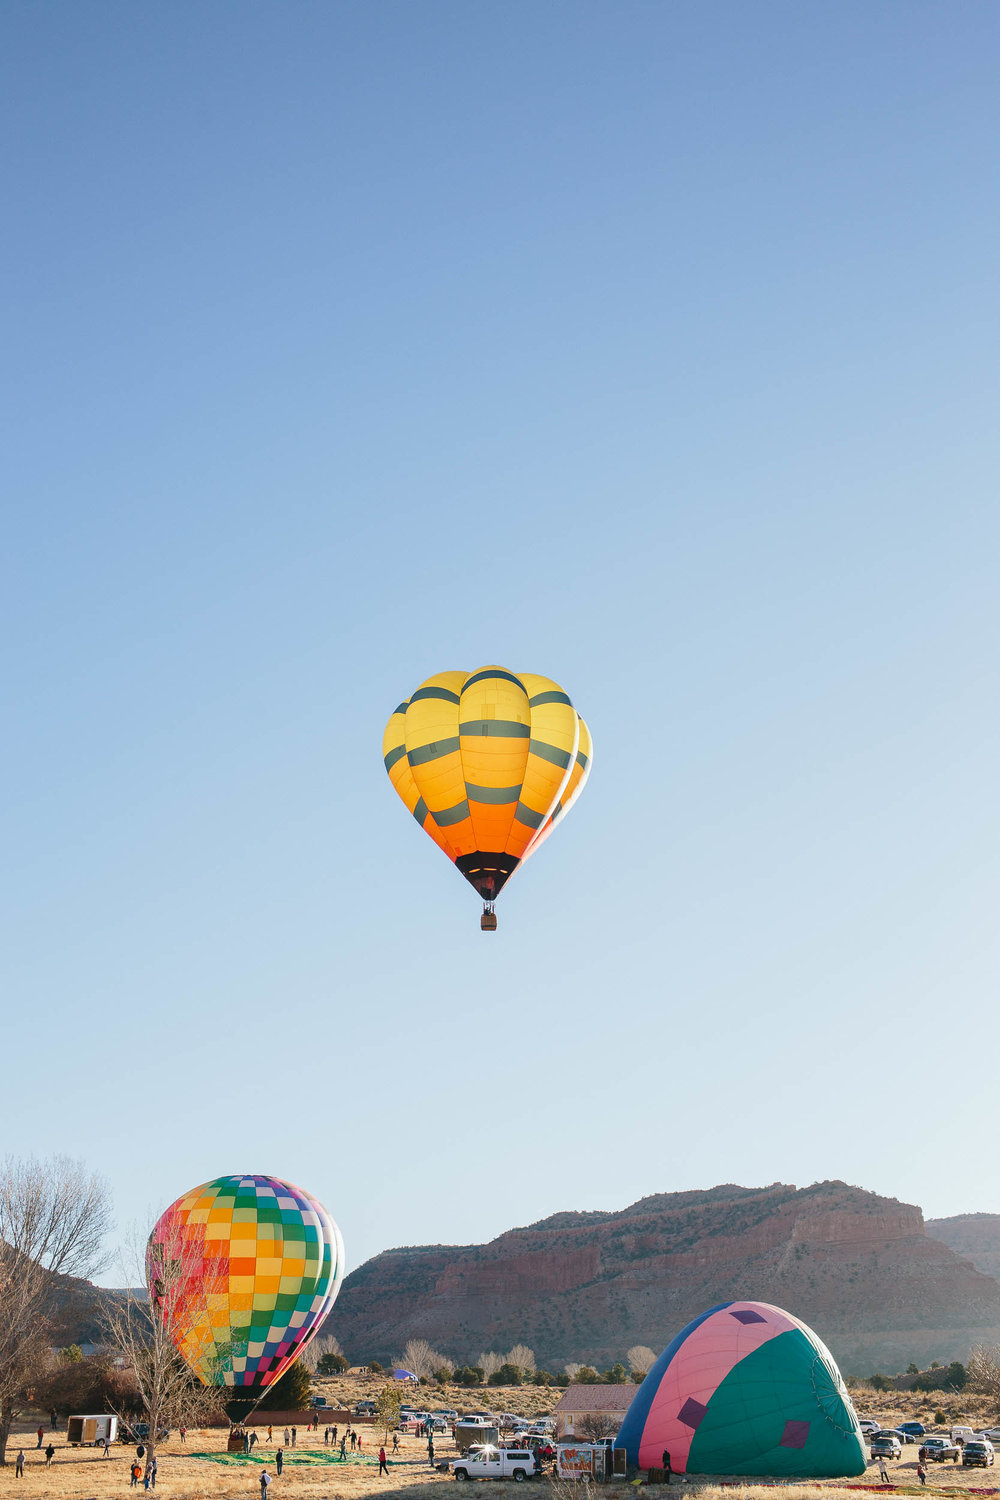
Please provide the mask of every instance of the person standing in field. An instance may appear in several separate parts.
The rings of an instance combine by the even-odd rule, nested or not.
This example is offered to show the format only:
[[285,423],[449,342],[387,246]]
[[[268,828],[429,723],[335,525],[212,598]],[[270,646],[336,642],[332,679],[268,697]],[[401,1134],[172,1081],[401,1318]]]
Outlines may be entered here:
[[261,1500],[267,1500],[267,1494],[271,1481],[271,1477],[265,1468],[261,1473],[260,1482]]
[[22,1478],[24,1470],[25,1458],[23,1449],[19,1449],[16,1459],[15,1468],[15,1474],[17,1478]]
[[392,1442],[392,1451],[394,1455],[398,1453],[399,1447],[399,1442],[398,1433],[394,1432]]
[[879,1478],[881,1483],[888,1485],[890,1480],[884,1458],[880,1459],[879,1468]]
[[55,1450],[53,1444],[52,1446],[51,1441],[45,1450],[46,1460],[46,1467],[50,1467],[53,1459]]
[[922,1486],[926,1484],[926,1470],[922,1461],[917,1464],[917,1475]]
[[434,1446],[433,1435],[429,1434],[427,1442],[427,1448],[429,1465],[433,1468],[434,1464]]
[[359,1431],[357,1435],[357,1449],[360,1454],[362,1447],[362,1436]]
[[346,1435],[342,1435],[340,1442],[340,1457],[342,1461],[346,1461]]
[[662,1454],[662,1466],[664,1474],[664,1483],[669,1485],[672,1471],[671,1466],[671,1456],[669,1450],[664,1450]]
[[186,1443],[187,1428],[182,1424],[179,1429],[179,1433],[182,1443]]
[[388,1478],[387,1460],[384,1446],[380,1446],[378,1456],[379,1467],[378,1472],[379,1476],[384,1472]]
[[158,1459],[154,1456],[151,1461],[150,1466],[150,1487],[155,1489],[158,1469]]
[[133,1461],[131,1468],[131,1482],[130,1487],[137,1487],[140,1478],[142,1474],[142,1467],[138,1461]]
[[36,1433],[37,1439],[37,1449],[41,1449],[44,1438],[44,1428],[40,1423]]
[[288,1427],[286,1427],[283,1434],[284,1440],[284,1447],[289,1447],[291,1443],[291,1439]]
[[279,1478],[281,1474],[283,1466],[283,1450],[280,1446],[276,1452],[275,1467],[276,1465],[276,1473]]

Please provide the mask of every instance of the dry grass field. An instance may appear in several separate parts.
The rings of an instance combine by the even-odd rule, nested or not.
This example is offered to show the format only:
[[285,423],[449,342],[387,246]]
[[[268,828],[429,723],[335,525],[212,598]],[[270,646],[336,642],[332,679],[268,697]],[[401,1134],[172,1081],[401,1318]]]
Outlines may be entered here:
[[[283,1475],[271,1485],[271,1500],[347,1500],[377,1494],[395,1500],[444,1500],[439,1488],[455,1481],[428,1468],[425,1440],[403,1436],[399,1456],[390,1462],[389,1478],[379,1477],[374,1459],[378,1444],[374,1428],[363,1427],[363,1458],[338,1463],[319,1434],[300,1431],[297,1449],[287,1450]],[[53,1439],[57,1451],[51,1469],[34,1446],[38,1416],[30,1414],[14,1431],[8,1451],[9,1465],[0,1471],[0,1500],[117,1500],[127,1494],[133,1448],[117,1445],[108,1460],[93,1450],[68,1448],[62,1435]],[[158,1449],[159,1469],[157,1491],[173,1500],[210,1500],[210,1496],[259,1500],[262,1468],[274,1475],[274,1445],[258,1444],[251,1458],[226,1454],[225,1430],[190,1432],[184,1445],[176,1435]],[[970,1420],[976,1426],[998,1415],[978,1398],[914,1396],[908,1393],[873,1393],[862,1390],[853,1392],[858,1411],[890,1425],[912,1417],[933,1425],[934,1412],[944,1410],[948,1421]],[[540,1387],[473,1389],[433,1387],[411,1398],[432,1407],[506,1410],[529,1416],[552,1411],[562,1391]],[[963,1496],[1000,1492],[1000,1460],[995,1470],[966,1470],[951,1465],[931,1466],[925,1492],[916,1477],[916,1447],[909,1446],[898,1464],[888,1464],[895,1493]],[[673,1483],[694,1500],[763,1500],[775,1489],[763,1482],[734,1483],[723,1476],[699,1476]],[[877,1468],[854,1482],[781,1483],[783,1500],[857,1500],[862,1486],[876,1486]],[[315,1382],[330,1404],[348,1404],[379,1389],[380,1380],[335,1378]],[[535,1483],[534,1491],[552,1500],[576,1500],[580,1487],[547,1479]],[[27,1460],[24,1479],[15,1479],[13,1461],[22,1440]],[[456,1456],[451,1442],[435,1439],[437,1459]],[[653,1487],[662,1500],[668,1500],[663,1487]],[[620,1482],[609,1485],[610,1492],[627,1487]]]

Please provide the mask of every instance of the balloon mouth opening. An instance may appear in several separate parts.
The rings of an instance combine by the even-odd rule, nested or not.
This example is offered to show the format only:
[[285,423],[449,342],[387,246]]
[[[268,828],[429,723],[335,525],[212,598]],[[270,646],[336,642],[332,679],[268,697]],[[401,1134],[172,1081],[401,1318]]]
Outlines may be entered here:
[[455,861],[457,867],[486,903],[492,903],[521,862],[518,857],[504,853],[476,852],[458,856]]

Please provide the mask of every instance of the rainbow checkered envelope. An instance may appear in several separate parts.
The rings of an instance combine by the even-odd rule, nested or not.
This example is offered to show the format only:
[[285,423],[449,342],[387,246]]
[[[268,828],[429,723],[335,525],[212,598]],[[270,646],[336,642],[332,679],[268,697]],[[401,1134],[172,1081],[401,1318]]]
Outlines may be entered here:
[[344,1274],[344,1249],[339,1229],[326,1208],[309,1193],[281,1179],[259,1175],[219,1177],[184,1194],[158,1220],[147,1245],[147,1279],[152,1305],[180,1354],[205,1385],[266,1387],[278,1380],[318,1330],[334,1304]]

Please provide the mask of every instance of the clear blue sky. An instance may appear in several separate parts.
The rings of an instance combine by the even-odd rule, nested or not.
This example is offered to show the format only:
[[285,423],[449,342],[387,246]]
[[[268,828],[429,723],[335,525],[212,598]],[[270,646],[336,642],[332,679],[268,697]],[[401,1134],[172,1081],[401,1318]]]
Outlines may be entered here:
[[[476,1240],[563,1208],[614,1207],[656,1190],[839,1177],[941,1212],[1000,1209],[990,1162],[996,1133],[997,859],[997,286],[1000,11],[982,3],[562,3],[14,4],[2,13],[5,497],[0,586],[5,681],[2,989],[6,1008],[0,1114],[6,1150],[78,1153],[110,1176],[123,1223],[221,1171],[287,1175],[323,1197],[343,1229],[351,1266],[389,1244]],[[497,936],[480,934],[476,896],[405,813],[381,767],[384,718],[428,673],[494,662],[556,677],[593,726],[596,769],[573,816],[503,892]],[[495,1169],[495,1189],[462,1193],[454,1163],[474,1155]]]

